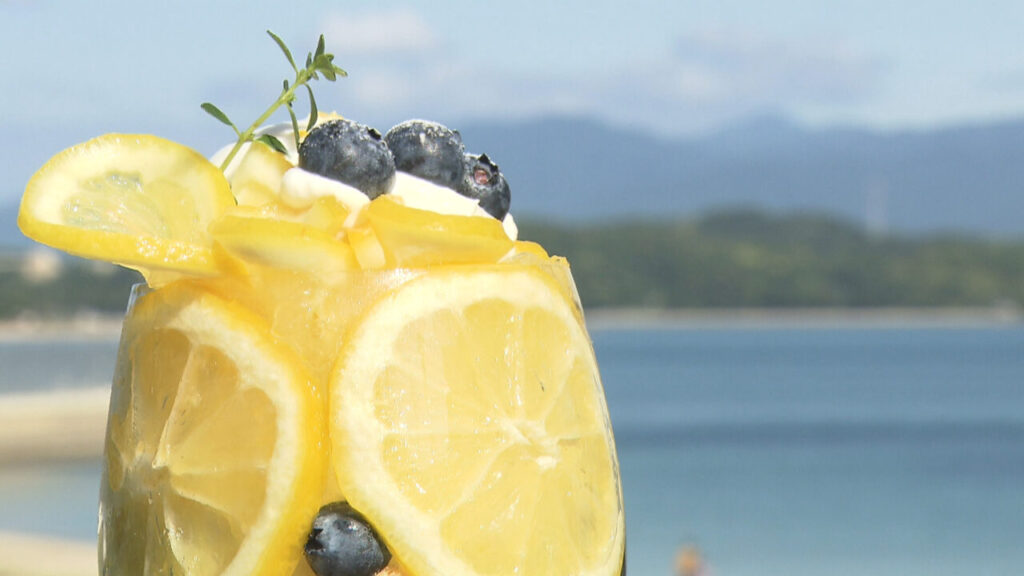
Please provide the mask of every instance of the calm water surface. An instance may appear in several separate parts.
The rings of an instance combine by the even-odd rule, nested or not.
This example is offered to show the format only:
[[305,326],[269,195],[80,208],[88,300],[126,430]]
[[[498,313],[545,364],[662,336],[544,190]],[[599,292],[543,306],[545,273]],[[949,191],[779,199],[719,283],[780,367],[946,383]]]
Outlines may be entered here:
[[[1024,558],[1024,328],[921,330],[890,329],[601,331],[593,333],[618,443],[627,514],[630,575],[670,576],[673,555],[682,544],[696,544],[704,552],[715,576],[787,575],[1019,575]],[[86,539],[94,538],[100,465],[93,463],[38,470],[0,470],[0,530],[34,531]],[[41,387],[94,385],[109,381],[117,341],[101,342],[0,343],[0,393]]]

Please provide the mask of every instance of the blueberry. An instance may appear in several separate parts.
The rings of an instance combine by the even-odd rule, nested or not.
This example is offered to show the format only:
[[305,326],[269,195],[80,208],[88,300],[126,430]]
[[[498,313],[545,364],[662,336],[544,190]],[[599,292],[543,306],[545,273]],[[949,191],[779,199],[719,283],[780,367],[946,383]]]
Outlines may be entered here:
[[510,189],[508,183],[496,164],[491,161],[486,154],[477,155],[467,154],[464,158],[464,176],[456,191],[465,196],[478,200],[481,207],[487,212],[501,221],[508,212],[510,204]]
[[311,130],[299,147],[299,166],[306,170],[343,183],[358,189],[372,199],[388,191],[393,181],[395,170],[394,160],[380,133],[376,130],[349,120],[342,119],[324,123]]
[[465,151],[460,134],[440,124],[422,120],[409,120],[397,125],[387,132],[384,138],[395,159],[396,169],[448,188],[455,189],[463,177],[463,156]]
[[392,557],[372,528],[361,515],[344,502],[333,502],[322,507],[314,521],[305,546],[305,554],[307,561],[317,576],[371,576],[385,567]]

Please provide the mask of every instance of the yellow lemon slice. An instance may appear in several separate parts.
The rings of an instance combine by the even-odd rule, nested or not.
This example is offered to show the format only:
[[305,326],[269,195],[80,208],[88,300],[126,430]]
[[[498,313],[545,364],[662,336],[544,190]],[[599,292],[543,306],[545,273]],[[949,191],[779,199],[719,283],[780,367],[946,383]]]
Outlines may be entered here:
[[302,214],[302,222],[323,230],[335,237],[340,237],[348,228],[347,222],[350,216],[351,210],[332,196],[318,197],[309,208]]
[[101,490],[100,555],[103,575],[277,575],[290,573],[302,558],[302,547],[323,489],[325,463],[318,451],[325,440],[321,400],[294,356],[271,339],[264,322],[245,309],[180,282],[140,297],[126,320],[114,379],[105,450],[106,465]]
[[621,571],[624,549],[624,524],[618,468],[604,397],[590,341],[566,297],[549,276],[533,267],[509,266],[441,269],[408,282],[372,307],[351,334],[330,381],[329,422],[335,471],[342,493],[376,528],[400,563],[416,575],[472,576],[522,574],[613,576]]
[[549,255],[545,249],[539,244],[535,242],[516,240],[511,253],[505,255],[511,257],[523,254],[529,254],[545,260],[549,258]]
[[250,217],[228,214],[216,221],[211,227],[211,234],[228,252],[246,262],[287,270],[298,270],[329,280],[359,268],[353,249],[347,243],[339,241],[329,233],[319,228],[298,222],[279,220],[267,217]]
[[510,251],[514,244],[498,220],[487,217],[448,215],[406,206],[384,194],[368,204],[365,210],[365,217],[381,245],[388,264],[393,267],[421,267],[441,264],[464,263],[494,263]]
[[182,145],[150,135],[108,134],[69,148],[53,157],[30,179],[22,199],[18,221],[23,232],[35,240],[76,255],[118,263],[148,273],[155,270],[168,270],[210,275],[216,269],[206,226],[234,202],[228,184],[220,171],[197,152]]
[[241,160],[229,176],[232,192],[240,206],[260,206],[276,201],[279,197],[281,183],[284,173],[293,167],[284,155],[261,143],[253,143],[248,145]]

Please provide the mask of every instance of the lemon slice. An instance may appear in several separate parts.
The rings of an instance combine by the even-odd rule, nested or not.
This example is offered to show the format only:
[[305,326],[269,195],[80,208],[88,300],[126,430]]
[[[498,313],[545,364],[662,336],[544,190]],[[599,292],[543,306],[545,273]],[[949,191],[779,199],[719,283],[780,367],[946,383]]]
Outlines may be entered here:
[[350,503],[370,520],[401,564],[417,575],[473,576],[523,574],[618,576],[624,552],[624,524],[617,462],[603,393],[591,344],[568,299],[549,276],[533,267],[509,265],[498,267],[451,267],[412,280],[372,307],[353,331],[330,381],[330,428],[335,472],[341,489]]
[[246,262],[288,270],[297,270],[316,275],[328,280],[360,268],[353,250],[347,243],[338,241],[329,233],[319,228],[302,223],[263,217],[251,217],[228,214],[216,221],[211,227],[211,234],[228,252]]
[[236,168],[229,173],[229,180],[233,194],[239,205],[246,206],[261,206],[275,201],[279,198],[282,178],[285,172],[293,167],[284,155],[261,143],[247,144],[241,160]]
[[388,265],[395,267],[422,267],[440,264],[465,263],[494,263],[511,250],[514,244],[498,220],[488,217],[443,214],[404,205],[385,194],[368,204],[365,210],[365,216],[383,249]]
[[325,440],[321,400],[294,356],[270,339],[264,322],[241,307],[180,283],[141,296],[126,320],[114,382],[105,449],[106,466],[101,491],[100,555],[103,575],[275,575],[291,573],[301,558],[304,539],[323,489],[325,464],[317,451]]
[[197,152],[182,145],[150,135],[108,134],[69,148],[53,157],[30,179],[22,199],[18,221],[23,232],[35,240],[76,255],[118,263],[142,271],[145,276],[155,270],[168,270],[210,275],[216,269],[207,230],[208,224],[234,202],[227,182],[220,171]]

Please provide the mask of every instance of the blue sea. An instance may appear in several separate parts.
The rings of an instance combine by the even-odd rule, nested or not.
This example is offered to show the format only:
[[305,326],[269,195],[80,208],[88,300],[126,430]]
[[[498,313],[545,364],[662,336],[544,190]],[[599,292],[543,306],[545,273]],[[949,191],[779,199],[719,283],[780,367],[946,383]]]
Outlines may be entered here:
[[[618,445],[627,517],[629,576],[672,576],[673,558],[682,545],[699,547],[713,576],[903,576],[1024,575],[1024,327],[782,329],[733,327],[712,329],[600,330],[593,333]],[[99,462],[38,469],[0,469],[0,530],[32,531],[92,541],[95,533]],[[117,342],[113,341],[0,342],[0,393],[38,388],[88,386],[108,382]]]

